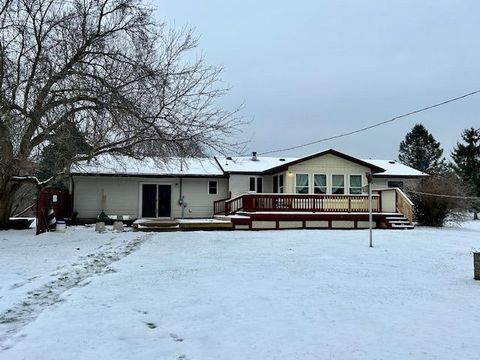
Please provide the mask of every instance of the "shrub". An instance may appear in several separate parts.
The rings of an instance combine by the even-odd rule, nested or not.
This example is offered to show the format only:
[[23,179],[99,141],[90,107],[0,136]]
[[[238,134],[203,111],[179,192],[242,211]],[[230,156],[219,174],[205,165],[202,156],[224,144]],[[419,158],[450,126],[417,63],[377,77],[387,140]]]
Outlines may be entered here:
[[459,178],[453,174],[446,174],[444,175],[435,175],[424,178],[418,183],[414,190],[410,191],[410,196],[414,204],[414,209],[415,219],[418,224],[426,226],[442,227],[447,220],[459,221],[463,219],[463,215],[471,206],[468,199],[461,198],[469,195]]

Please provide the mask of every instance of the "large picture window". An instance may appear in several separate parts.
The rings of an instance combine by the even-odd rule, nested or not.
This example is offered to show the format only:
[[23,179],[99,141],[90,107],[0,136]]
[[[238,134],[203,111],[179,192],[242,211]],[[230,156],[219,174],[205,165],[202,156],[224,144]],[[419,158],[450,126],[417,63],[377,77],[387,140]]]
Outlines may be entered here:
[[332,175],[332,194],[345,194],[345,176],[343,175]]
[[314,177],[314,193],[317,194],[326,194],[327,192],[327,176],[324,174],[315,174]]
[[350,175],[350,184],[349,193],[352,194],[362,194],[362,176],[360,175]]
[[296,174],[296,182],[295,187],[297,195],[298,194],[308,194],[309,192],[309,178],[308,174]]

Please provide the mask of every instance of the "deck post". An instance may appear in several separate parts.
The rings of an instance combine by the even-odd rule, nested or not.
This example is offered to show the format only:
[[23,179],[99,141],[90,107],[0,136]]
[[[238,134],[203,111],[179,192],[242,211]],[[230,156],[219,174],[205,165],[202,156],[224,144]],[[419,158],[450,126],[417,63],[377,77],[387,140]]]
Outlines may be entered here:
[[373,223],[372,225],[373,220],[372,211],[372,184],[373,178],[371,172],[367,172],[366,175],[368,183],[368,201],[369,221],[369,246],[373,248],[373,236],[372,231]]

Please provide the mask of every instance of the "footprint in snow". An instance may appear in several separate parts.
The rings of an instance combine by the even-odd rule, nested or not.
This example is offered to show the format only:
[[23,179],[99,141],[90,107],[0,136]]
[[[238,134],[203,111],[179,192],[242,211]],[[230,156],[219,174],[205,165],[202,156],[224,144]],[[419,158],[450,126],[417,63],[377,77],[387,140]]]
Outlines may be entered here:
[[151,329],[155,329],[157,327],[155,323],[149,322],[144,323]]
[[179,342],[183,342],[184,340],[184,339],[175,334],[171,333],[170,332],[170,337],[174,340],[172,341]]

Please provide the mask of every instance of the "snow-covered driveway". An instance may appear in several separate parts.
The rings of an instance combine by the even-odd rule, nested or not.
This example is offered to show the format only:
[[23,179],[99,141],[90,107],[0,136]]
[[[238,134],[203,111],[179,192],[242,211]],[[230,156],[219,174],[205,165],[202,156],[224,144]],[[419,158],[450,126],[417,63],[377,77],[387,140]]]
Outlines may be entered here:
[[1,261],[0,324],[1,359],[311,359],[480,359],[480,283],[473,280],[471,250],[480,249],[480,224],[469,223],[463,228],[450,228],[441,230],[418,228],[413,231],[374,231],[375,249],[368,248],[368,231],[305,231],[215,232],[94,234],[92,230],[72,229],[65,235],[18,239],[16,246],[0,232]]

